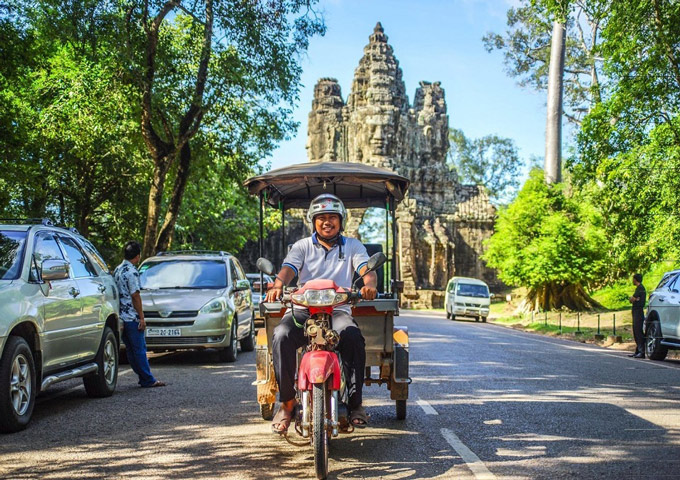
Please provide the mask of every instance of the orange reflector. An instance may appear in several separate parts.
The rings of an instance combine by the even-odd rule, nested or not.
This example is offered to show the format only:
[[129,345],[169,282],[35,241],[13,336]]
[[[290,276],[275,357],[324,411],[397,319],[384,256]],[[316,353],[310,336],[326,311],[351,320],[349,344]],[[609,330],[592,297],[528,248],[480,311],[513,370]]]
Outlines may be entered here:
[[266,346],[267,344],[267,340],[266,329],[261,327],[258,331],[256,340],[256,344],[259,346]]
[[395,343],[402,345],[408,345],[409,341],[408,334],[403,330],[398,330],[393,333],[393,338]]

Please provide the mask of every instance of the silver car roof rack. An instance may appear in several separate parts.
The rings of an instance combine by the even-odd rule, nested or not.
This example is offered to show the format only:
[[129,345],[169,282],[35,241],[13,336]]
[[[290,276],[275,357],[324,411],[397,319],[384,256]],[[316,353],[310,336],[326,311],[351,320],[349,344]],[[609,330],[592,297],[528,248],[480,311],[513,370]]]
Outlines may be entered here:
[[0,218],[0,223],[9,224],[35,225],[54,226],[53,222],[47,218]]
[[228,252],[224,251],[200,250],[171,250],[173,251],[159,252],[156,254],[157,256],[180,255],[209,255],[228,256],[232,255]]

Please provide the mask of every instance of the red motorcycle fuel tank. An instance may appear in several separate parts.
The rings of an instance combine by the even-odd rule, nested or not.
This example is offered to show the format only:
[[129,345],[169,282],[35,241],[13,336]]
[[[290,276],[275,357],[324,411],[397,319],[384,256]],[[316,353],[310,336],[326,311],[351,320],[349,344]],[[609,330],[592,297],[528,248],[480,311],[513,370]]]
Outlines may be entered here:
[[340,367],[337,355],[333,352],[320,350],[308,352],[303,356],[300,364],[298,376],[298,388],[300,391],[311,390],[314,383],[324,383],[328,378],[332,376],[331,382],[329,386],[330,390],[339,390],[341,378]]

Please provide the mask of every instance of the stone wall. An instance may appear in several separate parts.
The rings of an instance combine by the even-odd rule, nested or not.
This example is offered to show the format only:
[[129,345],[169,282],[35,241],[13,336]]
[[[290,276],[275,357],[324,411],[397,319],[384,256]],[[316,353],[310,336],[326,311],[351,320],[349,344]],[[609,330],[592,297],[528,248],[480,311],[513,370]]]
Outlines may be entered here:
[[[496,212],[483,188],[475,185],[461,185],[454,171],[450,171],[445,159],[450,145],[448,139],[449,124],[444,90],[439,82],[421,82],[415,93],[413,106],[409,102],[402,76],[402,71],[380,23],[377,23],[356,69],[347,102],[343,101],[340,85],[334,78],[323,78],[318,81],[309,118],[307,150],[309,161],[341,161],[360,162],[394,170],[412,181],[407,196],[397,210],[399,266],[400,275],[405,284],[404,298],[410,303],[426,306],[438,301],[432,291],[443,290],[450,276],[471,276],[484,279],[493,286],[499,284],[495,273],[486,267],[480,258],[484,240],[491,236]],[[361,211],[352,211],[346,230],[347,235],[356,236],[363,215]]]

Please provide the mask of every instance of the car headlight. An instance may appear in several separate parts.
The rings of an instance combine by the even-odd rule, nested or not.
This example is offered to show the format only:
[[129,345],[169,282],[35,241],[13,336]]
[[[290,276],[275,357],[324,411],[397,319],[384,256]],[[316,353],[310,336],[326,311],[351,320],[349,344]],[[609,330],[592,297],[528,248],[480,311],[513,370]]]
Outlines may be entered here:
[[224,311],[226,308],[226,301],[222,298],[217,298],[210,301],[201,308],[199,312],[202,313],[218,313]]
[[349,294],[345,293],[339,293],[332,289],[327,289],[323,290],[308,290],[301,294],[293,294],[292,299],[295,303],[306,306],[329,306],[341,303],[347,300]]

